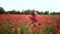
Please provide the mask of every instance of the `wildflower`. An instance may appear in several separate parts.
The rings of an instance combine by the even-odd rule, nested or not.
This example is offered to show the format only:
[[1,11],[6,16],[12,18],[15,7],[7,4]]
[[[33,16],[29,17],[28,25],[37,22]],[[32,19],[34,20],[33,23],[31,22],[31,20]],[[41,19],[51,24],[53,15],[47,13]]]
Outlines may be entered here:
[[30,32],[27,33],[30,34]]
[[9,30],[4,31],[7,32],[9,32]]
[[43,34],[46,34],[46,32],[43,32]]
[[60,30],[58,30],[57,29],[56,34],[60,34]]
[[36,28],[32,28],[32,31],[35,32],[36,32]]
[[0,27],[0,32],[2,29],[2,27]]

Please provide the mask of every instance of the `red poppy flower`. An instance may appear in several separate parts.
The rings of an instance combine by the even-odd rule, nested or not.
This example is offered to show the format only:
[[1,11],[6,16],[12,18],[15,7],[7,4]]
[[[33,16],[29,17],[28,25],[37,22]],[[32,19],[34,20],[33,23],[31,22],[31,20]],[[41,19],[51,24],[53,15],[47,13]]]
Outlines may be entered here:
[[4,31],[7,32],[9,32],[9,30]]
[[46,34],[46,32],[43,32],[43,34]]
[[56,34],[60,34],[60,30],[58,30],[57,29]]
[[35,32],[36,32],[36,28],[32,28],[32,31]]
[[0,32],[2,29],[2,27],[0,27]]
[[30,32],[27,33],[30,34]]

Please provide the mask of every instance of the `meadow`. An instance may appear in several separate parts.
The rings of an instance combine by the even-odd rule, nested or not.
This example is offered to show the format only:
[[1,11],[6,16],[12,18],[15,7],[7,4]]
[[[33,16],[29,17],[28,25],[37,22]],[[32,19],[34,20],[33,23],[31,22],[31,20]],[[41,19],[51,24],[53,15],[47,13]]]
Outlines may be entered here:
[[37,21],[37,27],[36,28],[32,26],[34,25],[30,23],[33,21],[31,21],[30,16],[30,15],[17,14],[0,14],[0,34],[60,34],[60,15],[37,15],[37,19],[38,23]]

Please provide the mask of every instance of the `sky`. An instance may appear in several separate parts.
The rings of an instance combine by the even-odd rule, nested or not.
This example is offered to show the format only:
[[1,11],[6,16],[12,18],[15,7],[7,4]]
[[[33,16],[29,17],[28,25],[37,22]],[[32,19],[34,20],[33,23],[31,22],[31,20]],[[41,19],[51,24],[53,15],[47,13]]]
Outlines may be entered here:
[[60,11],[60,0],[0,0],[0,7],[3,7],[6,11],[13,10],[19,10],[20,11],[30,9],[32,10],[33,9],[40,11],[48,11],[53,12],[51,11],[55,12],[53,11],[58,12]]

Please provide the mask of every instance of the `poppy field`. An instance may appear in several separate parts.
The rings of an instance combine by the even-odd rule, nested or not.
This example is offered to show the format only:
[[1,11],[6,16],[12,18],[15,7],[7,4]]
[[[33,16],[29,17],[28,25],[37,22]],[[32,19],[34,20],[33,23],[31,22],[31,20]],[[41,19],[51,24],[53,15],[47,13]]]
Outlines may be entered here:
[[38,23],[37,21],[37,26],[35,28],[32,23],[31,25],[32,20],[31,22],[30,15],[17,14],[0,14],[0,34],[60,34],[60,15],[37,15],[37,19]]

